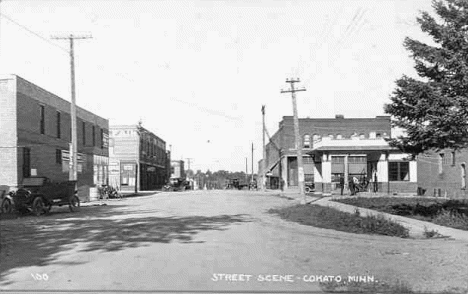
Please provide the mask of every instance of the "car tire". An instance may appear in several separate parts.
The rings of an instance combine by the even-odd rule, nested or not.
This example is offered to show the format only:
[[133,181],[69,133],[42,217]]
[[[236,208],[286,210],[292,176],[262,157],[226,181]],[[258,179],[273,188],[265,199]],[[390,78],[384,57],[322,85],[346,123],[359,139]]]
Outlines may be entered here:
[[6,198],[2,201],[1,206],[1,212],[6,213],[11,213],[13,211],[13,207],[10,199]]
[[43,201],[41,197],[37,197],[33,200],[32,207],[32,211],[36,216],[40,216],[40,215],[45,213],[46,211],[46,209]]
[[73,196],[71,196],[69,202],[69,208],[71,212],[75,212],[80,211],[80,199],[75,195]]

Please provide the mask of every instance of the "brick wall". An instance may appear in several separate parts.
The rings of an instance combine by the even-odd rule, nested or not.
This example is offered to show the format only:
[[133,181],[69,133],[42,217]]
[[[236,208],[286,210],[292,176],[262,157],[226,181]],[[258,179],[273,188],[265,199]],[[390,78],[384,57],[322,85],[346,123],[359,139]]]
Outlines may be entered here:
[[[453,198],[468,198],[468,193],[466,189],[462,189],[462,168],[461,164],[464,163],[468,170],[468,151],[464,150],[460,152],[455,152],[455,161],[452,161],[452,150],[444,150],[440,152],[429,152],[418,156],[418,186],[426,190],[425,195],[434,196],[434,188],[436,191],[437,196],[440,188],[441,197],[447,193],[447,196]],[[440,174],[439,170],[439,154],[442,153],[448,156],[442,164],[442,169]]]
[[17,186],[17,149],[16,128],[16,83],[13,77],[2,77],[0,80],[0,185]]

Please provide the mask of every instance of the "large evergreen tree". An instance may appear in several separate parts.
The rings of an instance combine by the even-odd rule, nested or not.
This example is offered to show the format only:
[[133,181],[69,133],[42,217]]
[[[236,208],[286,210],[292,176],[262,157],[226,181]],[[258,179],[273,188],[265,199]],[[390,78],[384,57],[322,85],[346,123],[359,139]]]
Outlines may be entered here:
[[410,51],[415,63],[415,68],[421,79],[415,79],[405,75],[396,82],[397,87],[390,98],[392,103],[385,105],[385,112],[392,116],[393,126],[401,127],[406,131],[406,135],[389,141],[391,145],[399,148],[403,151],[415,155],[430,150],[438,150],[449,148],[456,150],[468,147],[468,0],[445,0],[443,1],[433,1],[433,7],[440,19],[436,19],[426,12],[422,12],[417,19],[423,32],[428,33],[433,39],[436,45],[432,46],[407,37],[404,42],[405,48]]

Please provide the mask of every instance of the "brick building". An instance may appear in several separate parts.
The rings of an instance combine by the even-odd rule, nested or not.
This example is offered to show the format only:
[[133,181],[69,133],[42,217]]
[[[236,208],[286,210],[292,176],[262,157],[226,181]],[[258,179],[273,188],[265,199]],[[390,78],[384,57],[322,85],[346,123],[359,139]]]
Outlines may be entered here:
[[[304,118],[299,119],[299,127],[302,144],[305,182],[314,183],[317,191],[330,192],[337,190],[340,176],[346,179],[350,177],[365,178],[369,181],[377,179],[379,191],[388,192],[415,192],[417,188],[417,168],[416,161],[409,161],[406,155],[389,146],[384,139],[390,137],[391,133],[390,116],[378,116],[374,118],[345,118],[339,114],[335,118],[318,119]],[[293,117],[285,116],[279,124],[279,129],[272,137],[273,142],[269,142],[266,147],[266,163],[267,185],[271,188],[279,188],[281,179],[283,179],[285,189],[297,188],[298,184],[296,147],[295,143]]]
[[166,151],[166,142],[140,125],[121,125],[119,126],[111,126],[110,131],[110,135],[109,152],[110,156],[109,165],[109,180],[111,185],[118,187],[123,191],[135,191],[160,189],[168,180],[168,164],[169,152]]
[[444,150],[437,152],[428,152],[417,156],[418,166],[418,174],[425,176],[419,177],[418,184],[420,194],[424,193],[427,196],[446,196],[452,198],[468,198],[466,175],[468,160],[468,151],[464,150],[455,152],[452,150]]
[[[12,186],[18,186],[24,178],[32,176],[45,176],[54,181],[65,181],[69,179],[69,145],[71,141],[71,126],[70,103],[63,99],[16,75],[0,76],[0,183]],[[89,187],[107,182],[108,150],[108,130],[109,124],[107,120],[77,106],[78,170],[78,187],[80,197],[88,197]]]

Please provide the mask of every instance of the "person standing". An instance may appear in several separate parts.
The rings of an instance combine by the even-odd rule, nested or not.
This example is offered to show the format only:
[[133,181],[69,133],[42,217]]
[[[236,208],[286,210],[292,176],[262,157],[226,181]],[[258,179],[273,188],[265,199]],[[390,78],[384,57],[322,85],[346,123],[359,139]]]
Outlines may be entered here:
[[341,193],[342,196],[343,194],[345,181],[343,176],[341,174],[339,180],[339,181]]
[[350,176],[349,181],[348,183],[351,194],[350,194],[351,196],[355,195],[355,191],[354,182],[352,176],[351,178]]

